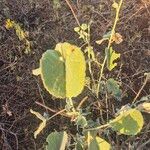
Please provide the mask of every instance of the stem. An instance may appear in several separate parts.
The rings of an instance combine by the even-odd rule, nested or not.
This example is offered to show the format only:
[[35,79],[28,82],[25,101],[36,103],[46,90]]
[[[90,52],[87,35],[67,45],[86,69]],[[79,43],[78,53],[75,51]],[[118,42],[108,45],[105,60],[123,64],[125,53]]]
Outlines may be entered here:
[[104,128],[109,127],[109,123],[102,125],[97,127],[88,129],[84,129],[84,131],[91,131],[98,130]]
[[107,59],[107,58],[106,54],[103,62],[101,66],[101,69],[99,78],[97,88],[96,95],[98,99],[99,97],[98,93],[99,95],[100,84],[103,73],[105,64]]
[[67,100],[69,104],[72,108],[72,112],[76,112],[72,99],[73,98],[71,98],[67,99]]
[[[35,103],[40,106],[46,109],[47,110],[51,111],[49,112],[57,113],[55,114],[53,115],[54,118],[54,115],[56,116],[56,114],[58,115],[59,114],[66,117],[71,117],[66,114],[62,112],[65,112],[66,109],[60,110],[61,111],[55,110],[54,110],[45,105],[41,104],[41,103],[36,101]],[[51,117],[52,117],[52,116],[51,116]]]
[[89,147],[91,139],[89,138],[91,138],[90,133],[88,130],[87,137],[87,147]]
[[77,110],[79,110],[84,102],[88,99],[88,96],[85,96],[81,101],[77,107]]
[[148,78],[147,76],[142,86],[137,94],[134,99],[132,103],[132,104],[135,103],[135,102],[141,93],[147,83],[148,79]]
[[79,27],[80,25],[80,24],[79,20],[78,20],[76,15],[69,1],[70,0],[65,0],[70,9],[71,10],[74,17],[78,25]]
[[44,104],[39,103],[41,102],[36,101],[35,103],[40,106],[46,109],[47,110],[52,111],[50,112],[56,113],[57,111],[50,108]]
[[57,113],[48,118],[48,121],[53,118],[60,114],[62,115],[62,113],[63,113],[67,110],[65,109],[58,111]]
[[[91,60],[91,51],[88,51],[88,56],[90,60],[88,63],[89,69],[89,70],[91,77],[94,87],[94,92],[96,88],[96,82],[95,84],[94,76],[92,71]],[[88,36],[86,40],[89,48],[90,46],[91,48],[90,39],[91,41],[90,37],[90,33],[91,29],[90,31],[91,25],[92,22],[90,22],[88,26]],[[92,61],[94,61],[93,58]],[[91,49],[90,48],[90,50],[91,50]]]
[[[120,0],[118,7],[116,10],[116,14],[115,19],[111,33],[109,40],[108,47],[107,45],[107,50],[109,50],[111,45],[113,36],[115,32],[115,27],[116,29],[117,22],[119,19],[119,14],[123,1],[124,0]],[[106,63],[107,59],[107,55],[105,53],[105,57],[101,67],[100,76],[99,77],[97,89],[96,94],[97,98],[99,98],[99,96],[98,93],[99,95],[100,84],[103,74],[104,70],[104,67]]]

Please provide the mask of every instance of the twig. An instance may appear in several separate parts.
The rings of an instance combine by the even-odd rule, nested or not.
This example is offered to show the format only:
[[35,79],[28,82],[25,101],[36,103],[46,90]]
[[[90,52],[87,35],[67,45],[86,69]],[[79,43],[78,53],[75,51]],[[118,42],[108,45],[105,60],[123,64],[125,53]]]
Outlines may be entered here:
[[[55,110],[52,109],[44,105],[39,102],[35,102],[37,105],[41,106],[50,111],[54,113],[57,113],[52,116],[49,118],[56,116],[61,113],[65,111],[65,109],[59,111]],[[69,117],[67,114],[61,114],[62,116]]]
[[36,101],[35,103],[40,106],[41,106],[50,111],[54,113],[58,112],[57,111],[52,109],[48,107],[43,104],[41,104],[41,103]]
[[69,1],[70,0],[65,0],[70,9],[71,10],[74,17],[78,25],[79,27],[80,25],[80,24],[79,20],[78,20],[76,15]]
[[135,102],[141,93],[145,86],[148,80],[148,78],[147,76],[142,86],[137,94],[134,99],[132,103],[132,104],[135,103]]
[[[42,101],[44,105],[46,105],[43,97],[41,93],[41,89],[38,83],[37,84],[38,88],[40,96],[41,96]],[[47,114],[48,112],[47,107],[46,109]]]
[[88,96],[87,96],[83,98],[77,107],[77,110],[81,107],[83,103],[87,100]]
[[126,20],[126,23],[132,19],[134,16],[135,18],[135,14],[136,16],[143,8],[144,7],[140,7],[137,11]]
[[12,62],[11,64],[6,67],[1,69],[0,72],[4,71],[5,70],[14,66],[18,63],[16,62]]
[[102,125],[94,128],[84,129],[84,131],[92,131],[97,130],[108,127],[109,125],[109,123]]
[[[66,109],[62,109],[64,110],[61,110],[56,113],[50,117],[49,116],[48,121],[56,116],[60,114],[62,115],[62,113],[66,111]],[[64,115],[68,117],[70,116]]]

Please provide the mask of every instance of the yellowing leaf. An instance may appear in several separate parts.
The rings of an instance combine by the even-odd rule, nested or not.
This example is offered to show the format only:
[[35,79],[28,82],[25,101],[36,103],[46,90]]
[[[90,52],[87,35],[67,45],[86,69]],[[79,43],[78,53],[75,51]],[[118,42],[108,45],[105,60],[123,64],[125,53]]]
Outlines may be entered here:
[[142,128],[144,123],[143,116],[142,116],[141,112],[136,109],[130,109],[124,112],[121,112],[121,114],[113,120],[110,123],[111,127],[116,131],[117,131],[122,134],[129,135],[135,135],[140,132]]
[[114,43],[119,44],[123,41],[122,35],[118,34],[120,33],[115,33],[112,38],[112,42],[116,42]]
[[80,27],[75,27],[74,30],[75,32],[79,32],[80,31]]
[[25,41],[26,45],[25,52],[23,53],[28,54],[31,50],[31,43],[26,39],[25,38],[26,43]]
[[90,144],[88,148],[88,150],[110,150],[111,148],[110,144],[103,139],[97,136],[92,140],[91,140]]
[[53,0],[53,6],[55,10],[56,8],[56,10],[61,8],[61,5],[60,0]]
[[112,48],[111,46],[110,49],[106,49],[107,61],[107,67],[109,71],[110,71],[117,66],[117,63],[113,62],[116,60],[119,58],[120,58],[120,54],[116,53]]
[[46,120],[41,114],[37,112],[32,110],[31,108],[30,111],[30,112],[35,115],[36,115],[36,117],[40,119],[42,121],[39,126],[38,128],[34,133],[34,138],[36,139],[38,134],[45,128],[46,124]]
[[73,46],[72,48],[71,46],[71,51],[72,51],[69,56],[70,57],[67,57],[65,62],[66,70],[66,97],[71,98],[71,97],[75,97],[80,94],[83,89],[83,88],[85,84],[85,72],[86,68],[85,59],[83,54],[80,48],[75,46]]
[[118,3],[114,2],[112,5],[113,8],[117,9],[119,7]]
[[85,54],[86,52],[88,54],[88,58],[91,59],[95,61],[96,59],[95,58],[95,54],[92,46],[87,46],[85,50]]
[[70,55],[72,52],[72,50],[73,52],[75,48],[74,45],[68,44],[70,43],[64,42],[66,43],[60,43],[56,44],[55,50],[60,52],[64,60],[67,59],[68,55],[69,57]]
[[36,69],[32,70],[32,74],[37,76],[41,74],[41,68]]
[[145,77],[146,75],[147,81],[150,81],[150,72],[146,73],[144,73]]
[[65,148],[67,144],[68,140],[68,136],[66,132],[64,131],[62,132],[53,132],[50,134],[48,136],[46,140],[48,144],[46,147],[46,150],[65,150]]
[[78,33],[79,37],[79,39],[83,39],[86,43],[87,42],[87,38],[90,36],[88,32],[89,31],[85,31],[88,29],[89,25],[88,24],[84,24],[84,22],[81,26],[77,27],[74,28],[74,31]]
[[143,103],[138,105],[137,108],[141,111],[148,113],[150,113],[150,103],[145,102]]
[[7,30],[8,29],[13,28],[14,24],[14,21],[12,21],[9,19],[7,19],[6,22],[5,26]]
[[25,51],[23,51],[27,54],[32,50],[30,49],[31,45],[29,41],[27,39],[27,33],[29,32],[26,32],[21,28],[19,24],[14,21],[12,21],[9,19],[6,20],[6,26],[5,24],[6,29],[9,29],[14,28],[17,36],[18,37],[20,41],[24,41],[25,43]]
[[81,26],[81,29],[85,31],[86,30],[88,29],[88,25],[83,23]]
[[102,38],[104,39],[98,40],[95,42],[100,45],[103,44],[101,43],[109,39],[105,38]]
[[61,98],[70,98],[75,97],[79,94],[80,94],[84,87],[85,83],[85,70],[86,68],[85,61],[83,53],[80,48],[74,45],[72,45],[68,43],[58,43],[56,46],[55,50],[48,50],[43,54],[41,59],[40,62],[40,69],[38,70],[33,70],[33,74],[38,75],[40,74],[45,88],[46,88],[49,93],[56,97]]
[[21,42],[23,40],[26,38],[26,34],[25,33],[21,28],[19,24],[15,24],[14,26],[16,31],[16,34]]

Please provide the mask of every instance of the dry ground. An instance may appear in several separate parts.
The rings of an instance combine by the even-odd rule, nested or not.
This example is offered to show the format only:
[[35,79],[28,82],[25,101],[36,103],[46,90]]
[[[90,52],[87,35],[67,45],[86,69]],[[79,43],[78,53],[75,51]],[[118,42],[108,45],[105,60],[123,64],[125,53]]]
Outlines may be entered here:
[[[78,38],[77,34],[72,29],[77,26],[77,24],[68,6],[64,0],[61,0],[61,8],[57,10],[53,8],[53,2],[50,0],[0,0],[0,149],[5,150],[41,150],[44,142],[49,132],[55,129],[60,130],[66,128],[73,133],[73,125],[70,125],[68,121],[65,117],[58,116],[50,121],[46,129],[36,140],[33,137],[33,133],[40,121],[36,119],[29,113],[30,107],[41,112],[47,111],[35,103],[35,101],[43,103],[43,99],[48,107],[55,109],[61,109],[64,105],[63,101],[54,101],[52,98],[44,89],[40,79],[36,78],[32,75],[32,69],[38,67],[40,57],[45,50],[55,47],[56,43],[66,41],[82,46],[82,42]],[[108,76],[116,77],[118,75],[118,79],[122,82],[123,98],[121,103],[110,102],[109,107],[111,112],[113,106],[117,108],[130,102],[136,95],[136,94],[142,85],[144,80],[144,72],[150,72],[150,4],[149,0],[125,0],[120,16],[120,20],[117,26],[117,31],[122,34],[124,41],[119,45],[115,46],[116,50],[121,53],[121,59],[119,62],[119,67],[107,75]],[[103,34],[107,32],[111,27],[113,22],[114,14],[111,7],[112,0],[72,0],[72,5],[78,18],[81,23],[87,23],[92,19],[91,34],[92,44],[95,48],[94,50],[102,54],[104,46],[99,47],[99,46],[95,44],[95,41],[101,38]],[[113,133],[106,139],[117,149],[143,149],[148,150],[150,146],[150,141],[148,142],[150,135],[150,123],[148,118],[145,114],[146,123],[141,133],[134,137],[119,136]],[[29,32],[29,39],[32,43],[31,54],[26,55],[23,51],[25,45],[18,40],[17,36],[13,30],[6,30],[4,25],[7,18],[14,20],[22,25],[22,28]],[[150,84],[148,83],[142,92],[139,97],[150,95]],[[83,96],[87,95],[86,90]],[[50,115],[55,114],[50,112]],[[91,101],[92,96],[89,101]]]

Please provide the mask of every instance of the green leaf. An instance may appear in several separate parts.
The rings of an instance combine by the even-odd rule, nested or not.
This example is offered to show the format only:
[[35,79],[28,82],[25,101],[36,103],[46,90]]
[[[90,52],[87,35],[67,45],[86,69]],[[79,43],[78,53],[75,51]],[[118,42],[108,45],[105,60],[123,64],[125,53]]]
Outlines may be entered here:
[[121,92],[122,92],[120,88],[119,87],[118,82],[112,78],[111,78],[107,80],[106,86],[108,93],[112,94],[116,99],[117,97],[117,100],[121,100]]
[[103,139],[97,136],[98,137],[96,137],[93,139],[92,139],[88,148],[88,150],[110,150],[111,147],[110,144]]
[[[62,56],[61,55],[58,51],[51,50],[47,50],[42,56],[42,57],[40,61],[40,70],[41,74],[40,74],[45,88],[46,88],[49,93],[56,97],[63,98],[65,98],[66,94],[65,81],[65,64],[61,59]],[[34,71],[32,72],[36,73],[36,71]],[[39,73],[38,71],[37,69],[37,73]]]
[[110,124],[113,129],[113,130],[117,131],[122,134],[129,135],[135,135],[140,132],[143,126],[144,122],[143,117],[140,111],[139,111],[135,109],[131,109],[129,110],[128,110],[124,112],[124,111],[117,117],[112,121],[111,120]]
[[45,88],[46,88],[49,93],[56,97],[61,98],[70,98],[75,97],[82,92],[83,89],[85,84],[85,72],[86,68],[84,55],[79,47],[72,45],[68,43],[58,43],[56,46],[55,50],[47,50],[42,56],[42,57],[40,61],[40,65],[39,69],[33,70],[33,74],[36,75],[41,75],[42,80]]
[[107,67],[109,71],[110,71],[116,67],[117,65],[118,64],[113,61],[117,60],[119,57],[120,59],[120,54],[116,53],[112,48],[111,46],[110,49],[106,49],[107,61]]
[[111,35],[112,31],[111,31],[107,32],[107,33],[103,35],[103,39],[109,39]]
[[76,125],[81,127],[82,128],[86,127],[87,125],[87,121],[85,117],[81,115],[79,115],[76,120]]
[[66,144],[67,146],[68,137],[67,133],[64,131],[62,132],[54,132],[48,135],[47,139],[46,140],[48,144],[46,147],[46,150],[65,150]]
[[75,150],[84,150],[83,147],[83,145],[81,143],[77,142],[75,148]]

